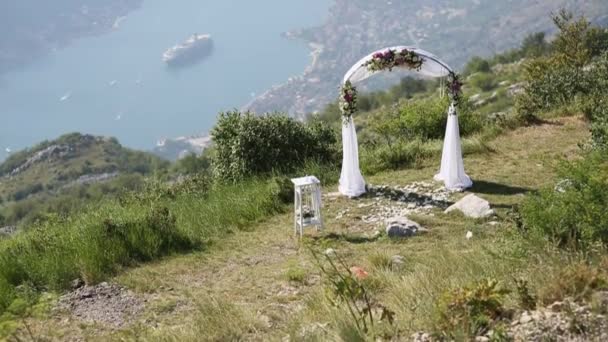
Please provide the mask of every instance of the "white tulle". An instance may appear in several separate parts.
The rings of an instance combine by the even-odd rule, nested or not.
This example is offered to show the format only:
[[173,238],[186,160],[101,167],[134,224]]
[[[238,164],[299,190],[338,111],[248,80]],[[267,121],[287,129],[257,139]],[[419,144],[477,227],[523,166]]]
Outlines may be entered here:
[[343,156],[343,160],[341,174],[339,182],[339,191],[344,195],[351,197],[356,197],[366,193],[365,182],[362,176],[359,168],[358,147],[357,137],[353,117],[350,120],[342,125]]
[[[464,171],[459,130],[458,119],[454,104],[452,104],[449,110],[440,171],[435,177],[435,180],[443,181],[447,189],[464,189],[472,186],[472,181]],[[358,146],[354,123],[352,119],[342,127],[343,149],[343,162],[340,180],[339,191],[346,196],[355,197],[365,193],[365,182],[359,169]],[[425,59],[420,69],[415,72],[423,76],[440,78],[445,77],[452,73],[452,69],[444,62],[431,53],[413,46],[396,46],[375,51],[354,64],[344,77],[343,82],[349,81],[354,84],[360,82],[381,71],[369,71],[363,64],[372,59],[374,54],[390,49],[399,51],[405,49],[413,51]]]
[[442,156],[440,171],[434,178],[439,181],[443,181],[447,189],[464,189],[472,186],[472,182],[469,176],[465,173],[461,147],[458,121],[458,117],[453,103],[449,110],[445,136],[444,141]]

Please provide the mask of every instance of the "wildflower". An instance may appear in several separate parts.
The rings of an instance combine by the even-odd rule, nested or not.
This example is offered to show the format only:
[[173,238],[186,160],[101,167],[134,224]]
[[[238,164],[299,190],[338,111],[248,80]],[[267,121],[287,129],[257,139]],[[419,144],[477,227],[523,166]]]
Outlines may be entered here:
[[358,280],[362,280],[368,277],[369,274],[362,268],[358,266],[354,266],[350,268],[350,272],[355,276],[353,277],[357,278]]

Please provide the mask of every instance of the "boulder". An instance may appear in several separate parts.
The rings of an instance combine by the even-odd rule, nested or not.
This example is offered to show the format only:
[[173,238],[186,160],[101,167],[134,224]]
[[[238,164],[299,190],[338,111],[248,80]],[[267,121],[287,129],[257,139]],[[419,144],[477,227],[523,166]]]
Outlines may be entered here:
[[0,227],[0,237],[4,237],[5,236],[7,237],[16,233],[17,229],[17,227],[15,226],[8,226],[4,227]]
[[403,256],[399,255],[393,255],[391,258],[391,265],[396,268],[398,268],[402,267],[405,263],[405,259]]
[[445,210],[445,213],[449,213],[455,210],[461,211],[465,216],[475,218],[482,218],[489,217],[495,215],[495,211],[490,208],[489,202],[473,194],[469,194]]
[[427,229],[422,228],[419,224],[404,217],[393,217],[386,220],[387,227],[386,228],[386,234],[391,238],[398,238],[411,237],[421,232],[425,232]]

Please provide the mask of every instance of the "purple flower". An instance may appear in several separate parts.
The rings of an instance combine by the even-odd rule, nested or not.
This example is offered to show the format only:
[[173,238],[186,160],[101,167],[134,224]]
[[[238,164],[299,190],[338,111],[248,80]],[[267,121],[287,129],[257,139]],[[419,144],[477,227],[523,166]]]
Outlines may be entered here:
[[344,95],[344,99],[345,101],[350,103],[351,101],[352,103],[353,98],[351,94],[348,93]]
[[382,58],[383,56],[382,52],[378,52],[374,54],[373,53],[373,58]]

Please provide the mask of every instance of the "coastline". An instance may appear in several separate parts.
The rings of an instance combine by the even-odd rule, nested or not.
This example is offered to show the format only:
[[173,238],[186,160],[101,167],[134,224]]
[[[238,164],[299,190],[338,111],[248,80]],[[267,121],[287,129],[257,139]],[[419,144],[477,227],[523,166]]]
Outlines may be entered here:
[[4,39],[4,43],[0,44],[0,74],[20,69],[33,63],[54,51],[69,46],[72,42],[87,37],[103,35],[119,29],[121,24],[130,13],[141,8],[144,0],[128,0],[118,1],[114,0],[96,7],[83,5],[68,12],[63,12],[59,8],[56,13],[49,13],[49,22],[29,26],[26,22],[20,29],[23,37],[19,36]]

